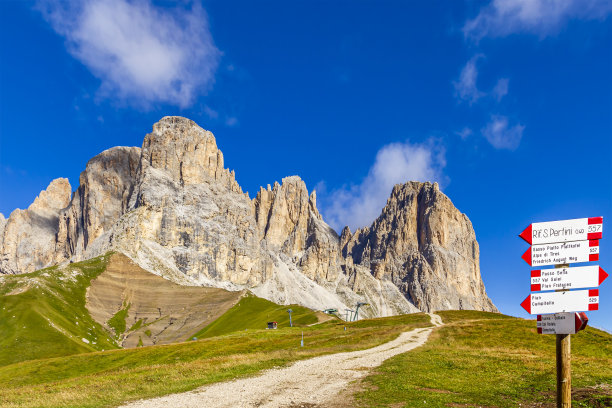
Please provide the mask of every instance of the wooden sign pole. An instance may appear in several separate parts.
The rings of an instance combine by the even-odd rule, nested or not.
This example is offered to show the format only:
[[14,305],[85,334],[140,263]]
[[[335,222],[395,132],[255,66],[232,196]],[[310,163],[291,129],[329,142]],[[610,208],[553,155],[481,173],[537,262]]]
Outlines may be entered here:
[[[557,380],[557,408],[571,408],[571,334],[556,334],[556,358]],[[569,264],[555,265],[556,268],[564,268],[569,267]]]
[[571,334],[556,334],[556,355],[557,377],[557,408],[571,408]]

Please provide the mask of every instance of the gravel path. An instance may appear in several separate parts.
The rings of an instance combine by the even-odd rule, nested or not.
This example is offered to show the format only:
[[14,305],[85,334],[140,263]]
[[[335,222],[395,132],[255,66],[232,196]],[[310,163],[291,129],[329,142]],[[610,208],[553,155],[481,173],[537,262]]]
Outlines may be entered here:
[[[400,334],[396,339],[376,347],[360,351],[332,354],[299,361],[288,367],[264,371],[258,376],[209,385],[192,391],[148,400],[143,400],[123,406],[133,408],[140,407],[155,408],[178,407],[183,408],[217,407],[229,408],[266,407],[323,406],[337,395],[351,382],[367,375],[369,370],[380,365],[384,360],[423,345],[427,340],[433,328],[421,328]],[[436,326],[442,325],[441,317],[430,313],[431,322]]]

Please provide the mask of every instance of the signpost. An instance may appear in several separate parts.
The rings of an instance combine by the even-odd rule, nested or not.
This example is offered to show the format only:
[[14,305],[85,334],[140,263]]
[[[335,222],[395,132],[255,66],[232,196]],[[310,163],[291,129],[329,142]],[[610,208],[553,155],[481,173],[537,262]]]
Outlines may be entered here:
[[537,314],[537,331],[541,334],[556,334],[557,384],[557,407],[571,408],[571,365],[570,336],[585,328],[588,319],[584,311],[599,310],[599,290],[595,289],[609,276],[599,265],[569,267],[570,263],[599,261],[599,240],[603,235],[603,217],[585,218],[535,223],[528,226],[519,236],[532,246],[521,257],[531,266],[555,265],[555,269],[539,269],[531,271],[531,288],[533,292],[520,304],[529,314]]
[[584,241],[579,241],[559,243],[553,243],[537,245],[532,246],[523,254],[522,259],[532,266],[539,266],[554,265],[595,261],[599,261],[599,240],[586,240]]
[[594,288],[598,287],[609,275],[598,265],[590,265],[581,267],[548,269],[536,270],[531,271],[531,291],[556,290]]
[[541,334],[574,334],[585,328],[588,321],[585,313],[555,313],[557,314],[545,315],[537,315],[537,331]]
[[586,218],[548,222],[534,223],[528,226],[519,236],[532,245],[551,243],[577,241],[601,239],[603,230],[603,217],[594,217],[590,218]]
[[551,292],[531,293],[520,305],[530,314],[547,314],[565,312],[573,312],[598,310],[599,298],[599,289],[591,289],[589,290]]

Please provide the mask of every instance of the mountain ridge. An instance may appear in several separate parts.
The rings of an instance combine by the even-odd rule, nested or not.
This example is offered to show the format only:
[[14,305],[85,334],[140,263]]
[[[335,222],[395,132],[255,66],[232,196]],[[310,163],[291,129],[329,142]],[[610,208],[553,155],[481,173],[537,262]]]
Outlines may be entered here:
[[251,200],[235,180],[235,173],[224,167],[224,159],[213,135],[185,117],[163,117],[144,139],[142,147],[113,147],[90,159],[80,178],[80,185],[72,195],[67,181],[54,181],[39,197],[53,197],[46,206],[34,203],[26,210],[15,210],[7,220],[0,223],[0,273],[22,273],[59,263],[83,260],[114,250],[124,253],[142,268],[183,285],[214,286],[232,290],[250,289],[257,295],[280,304],[297,303],[315,309],[353,307],[358,301],[371,304],[362,313],[367,317],[454,308],[497,311],[486,294],[479,270],[478,245],[469,219],[457,210],[436,184],[412,182],[395,186],[381,216],[369,227],[359,229],[353,234],[346,228],[340,236],[324,221],[316,206],[316,192],[309,193],[304,182],[297,176],[289,176],[258,192]]

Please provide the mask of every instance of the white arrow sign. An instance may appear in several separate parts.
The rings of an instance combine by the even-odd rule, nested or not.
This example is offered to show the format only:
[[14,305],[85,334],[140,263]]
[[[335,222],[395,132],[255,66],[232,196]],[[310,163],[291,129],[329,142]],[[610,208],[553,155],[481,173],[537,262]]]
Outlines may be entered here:
[[599,240],[579,241],[560,243],[545,244],[532,246],[523,254],[522,258],[531,266],[539,266],[565,264],[595,261],[599,260]]
[[609,276],[599,265],[590,265],[588,266],[567,268],[545,269],[531,271],[531,291],[538,291],[587,288],[596,288]]
[[537,331],[541,334],[576,334],[583,326],[584,322],[578,313],[555,313],[557,314],[541,315],[537,315]]
[[584,218],[547,222],[533,223],[526,228],[519,236],[532,245],[561,242],[601,239],[603,230],[603,217],[593,217],[591,218]]
[[578,312],[583,311],[598,310],[599,298],[599,289],[592,289],[588,290],[584,290],[557,292],[544,292],[531,294],[520,304],[529,314],[546,314],[566,312]]

